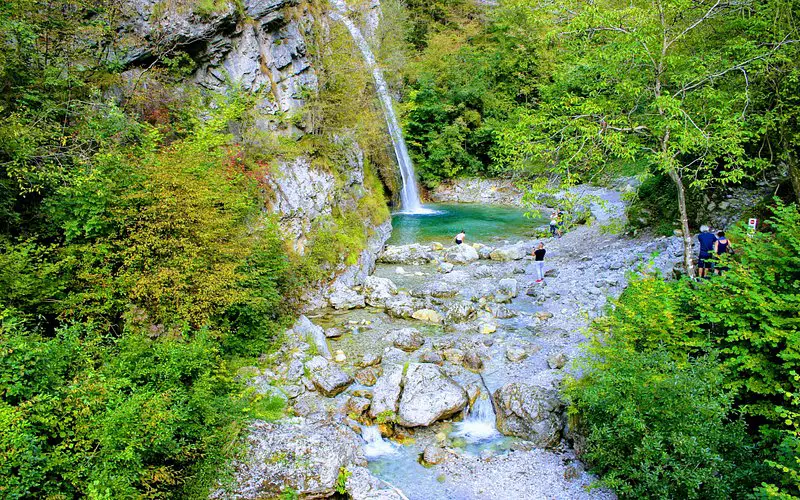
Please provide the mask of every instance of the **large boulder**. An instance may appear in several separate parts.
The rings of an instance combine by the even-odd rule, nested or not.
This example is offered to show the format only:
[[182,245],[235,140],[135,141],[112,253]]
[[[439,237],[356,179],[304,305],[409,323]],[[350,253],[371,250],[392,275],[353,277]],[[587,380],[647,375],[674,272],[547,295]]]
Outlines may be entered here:
[[309,372],[309,376],[315,388],[322,394],[328,397],[334,397],[348,388],[353,382],[353,378],[342,370],[337,366],[321,356],[316,356],[308,361],[305,366]]
[[433,281],[415,288],[411,290],[411,295],[418,298],[432,297],[437,298],[452,298],[459,294],[460,287],[453,283],[448,283],[441,281]]
[[426,308],[415,311],[412,315],[412,318],[422,321],[438,324],[442,322],[443,319],[440,313],[435,310],[429,308]]
[[390,316],[396,318],[411,318],[416,310],[425,308],[425,302],[414,298],[404,293],[401,293],[388,299],[385,304],[386,313]]
[[328,359],[332,358],[327,342],[325,332],[322,328],[312,323],[305,315],[301,315],[295,323],[292,328],[295,334],[310,344],[314,345],[317,352],[320,356]]
[[284,492],[291,489],[304,498],[332,497],[336,491],[336,483],[342,468],[366,464],[360,445],[360,440],[353,430],[342,424],[330,422],[311,422],[305,419],[297,421],[272,424],[256,420],[251,427],[247,439],[247,452],[242,460],[234,463],[234,481],[232,486],[212,492],[211,498],[219,499],[228,498],[258,499],[263,498],[277,498]]
[[456,245],[447,249],[444,257],[447,262],[454,264],[465,264],[479,260],[478,252],[472,246],[464,244]]
[[389,332],[387,336],[387,340],[391,340],[394,346],[406,352],[412,352],[420,348],[424,344],[425,340],[424,336],[417,330],[413,328],[403,328]]
[[519,383],[510,383],[496,390],[493,396],[496,412],[496,426],[501,433],[522,438],[533,442],[535,446],[542,448],[552,447],[558,444],[564,424],[564,417],[563,413],[564,405],[556,389],[546,388]]
[[513,278],[506,278],[499,281],[498,291],[513,298],[518,296],[519,285],[517,280]]
[[411,244],[409,245],[393,246],[391,245],[387,246],[379,258],[379,262],[391,264],[418,265],[427,263],[434,260],[434,254],[430,251],[429,247],[423,246],[419,244]]
[[408,427],[428,426],[438,420],[449,417],[462,410],[467,403],[467,396],[465,390],[449,377],[444,374],[437,365],[426,363],[410,363],[408,367],[404,378],[402,395],[398,406],[398,423],[403,426]]
[[490,254],[490,260],[501,261],[522,260],[527,254],[527,248],[522,244],[515,244],[494,249]]
[[344,309],[363,308],[365,305],[365,298],[363,295],[359,294],[346,285],[337,282],[330,290],[328,299],[331,306],[335,309]]
[[369,413],[372,418],[376,418],[380,415],[389,412],[396,414],[398,403],[402,389],[403,369],[402,365],[387,365],[384,369],[383,375],[379,378],[373,388],[373,395]]
[[397,294],[397,287],[390,279],[373,276],[368,276],[365,280],[363,287],[363,291],[366,303],[371,306],[376,307],[384,307],[387,301]]

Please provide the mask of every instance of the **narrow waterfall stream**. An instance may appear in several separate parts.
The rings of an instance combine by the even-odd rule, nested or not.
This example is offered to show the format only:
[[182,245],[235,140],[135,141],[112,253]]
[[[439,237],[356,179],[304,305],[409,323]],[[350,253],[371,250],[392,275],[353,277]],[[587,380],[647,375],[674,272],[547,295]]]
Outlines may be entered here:
[[432,212],[422,207],[416,183],[416,178],[413,166],[404,140],[402,131],[393,108],[392,99],[382,72],[366,40],[361,31],[347,15],[347,6],[343,0],[332,0],[331,4],[335,10],[331,17],[344,23],[363,55],[365,61],[372,73],[377,93],[382,105],[403,182],[401,194],[401,204],[403,213],[420,214]]
[[495,414],[492,407],[491,401],[488,396],[483,395],[475,401],[472,409],[464,420],[455,424],[455,430],[452,434],[453,437],[460,437],[464,439],[469,443],[473,443],[484,442],[501,436],[496,427],[495,422]]

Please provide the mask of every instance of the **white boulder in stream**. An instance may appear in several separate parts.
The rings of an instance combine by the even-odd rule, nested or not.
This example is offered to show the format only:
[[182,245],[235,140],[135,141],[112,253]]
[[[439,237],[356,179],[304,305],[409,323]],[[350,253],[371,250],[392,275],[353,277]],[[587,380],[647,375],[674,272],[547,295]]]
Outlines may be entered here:
[[542,448],[554,447],[559,442],[564,424],[564,418],[563,413],[564,405],[557,390],[519,383],[510,383],[496,390],[493,396],[496,412],[496,427],[501,433],[522,438],[533,442],[535,446]]
[[408,367],[403,380],[402,392],[398,407],[398,423],[403,426],[410,427],[428,426],[438,420],[449,417],[462,410],[467,405],[467,396],[465,390],[449,377],[444,374],[438,366],[426,363],[410,363]]
[[365,300],[368,305],[375,307],[384,307],[387,301],[397,294],[397,288],[394,282],[387,278],[382,278],[374,276],[368,276],[365,280],[363,287],[363,292],[365,296]]
[[465,264],[479,260],[479,254],[472,246],[465,244],[456,245],[448,249],[444,257],[447,262],[454,264]]
[[365,305],[365,297],[359,294],[345,285],[338,282],[331,288],[328,299],[331,306],[335,309],[344,309],[363,308]]
[[391,264],[416,265],[424,264],[433,260],[434,256],[428,247],[417,244],[410,244],[397,246],[390,245],[386,247],[384,251],[379,258],[379,262]]
[[334,495],[341,468],[367,464],[359,445],[360,440],[353,430],[342,424],[324,421],[310,422],[304,418],[297,421],[272,424],[261,421],[254,421],[247,439],[247,455],[241,462],[234,463],[235,475],[234,487],[214,491],[210,498],[242,498],[247,499],[276,498],[289,489],[294,490],[301,498],[320,498]]

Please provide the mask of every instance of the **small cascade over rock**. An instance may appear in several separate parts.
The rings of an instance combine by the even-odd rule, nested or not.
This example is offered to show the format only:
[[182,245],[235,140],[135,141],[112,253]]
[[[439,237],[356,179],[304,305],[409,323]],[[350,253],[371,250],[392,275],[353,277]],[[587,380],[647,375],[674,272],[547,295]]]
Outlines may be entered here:
[[452,436],[456,437],[460,437],[471,443],[475,443],[485,441],[501,436],[496,427],[496,420],[491,401],[488,397],[479,397],[475,402],[471,410],[463,421],[456,423]]
[[377,426],[364,426],[362,429],[362,437],[366,443],[363,447],[364,454],[367,459],[373,459],[390,455],[394,455],[398,453],[398,445],[388,440],[383,438]]
[[410,158],[403,136],[402,130],[397,119],[385,79],[367,42],[361,31],[347,15],[348,10],[344,0],[332,0],[331,4],[334,9],[331,17],[342,22],[347,28],[362,54],[367,65],[371,71],[375,82],[376,91],[381,101],[403,183],[401,194],[402,209],[404,213],[419,214],[431,213],[431,211],[422,207],[417,187],[413,164]]

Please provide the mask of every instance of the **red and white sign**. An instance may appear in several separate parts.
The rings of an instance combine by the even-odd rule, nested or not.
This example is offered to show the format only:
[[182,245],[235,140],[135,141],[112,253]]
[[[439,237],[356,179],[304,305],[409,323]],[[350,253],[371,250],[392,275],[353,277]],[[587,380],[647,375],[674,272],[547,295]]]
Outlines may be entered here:
[[748,222],[748,226],[749,226],[751,230],[755,231],[757,227],[758,219],[754,218],[750,218]]

